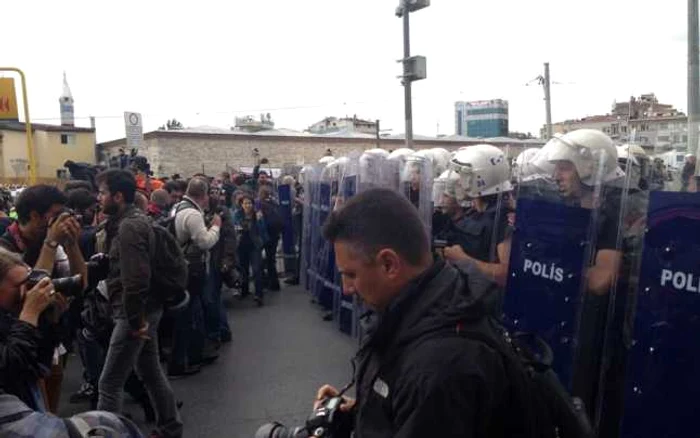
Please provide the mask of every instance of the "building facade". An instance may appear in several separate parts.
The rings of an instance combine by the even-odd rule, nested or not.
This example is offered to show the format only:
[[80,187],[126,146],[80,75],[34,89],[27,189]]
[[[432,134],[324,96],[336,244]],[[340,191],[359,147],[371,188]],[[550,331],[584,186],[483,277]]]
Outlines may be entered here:
[[[641,145],[651,153],[672,150],[687,150],[687,116],[670,105],[659,103],[656,97],[653,93],[630,98],[629,102],[613,103],[611,114],[591,116],[580,119],[563,121],[552,125],[552,132],[563,134],[578,129],[597,129],[604,132],[617,142],[634,142]],[[543,139],[547,130],[545,125],[539,133]]]
[[316,134],[326,134],[342,132],[359,133],[374,135],[377,133],[378,125],[376,121],[363,120],[354,116],[351,118],[347,117],[343,118],[332,117],[328,117],[310,126],[307,130],[309,133]]
[[[91,128],[37,124],[32,124],[33,150],[37,170],[36,174],[38,182],[56,182],[67,177],[67,171],[64,167],[64,163],[68,160],[96,164],[95,148],[96,144],[95,130]],[[26,139],[25,123],[14,122],[0,122],[0,182],[5,183],[25,183],[29,176],[29,162]]]
[[[148,159],[154,174],[159,177],[170,176],[177,173],[187,177],[200,172],[211,175],[227,170],[240,169],[252,166],[254,149],[258,150],[261,158],[267,158],[270,163],[269,167],[279,169],[291,165],[314,164],[329,151],[334,157],[347,156],[377,147],[392,150],[404,147],[403,136],[383,137],[379,139],[364,135],[349,136],[343,135],[317,135],[281,130],[253,133],[236,132],[223,129],[217,132],[192,129],[177,130],[159,130],[144,134],[144,144],[139,153]],[[514,157],[525,148],[541,146],[542,140],[492,139],[478,139],[454,137],[433,138],[416,136],[414,142],[416,150],[440,147],[450,150],[465,146],[487,142],[503,148],[508,151],[509,156]],[[98,161],[107,164],[111,157],[119,155],[121,149],[126,148],[126,139],[120,139],[98,144]]]
[[507,137],[509,132],[508,105],[507,101],[499,99],[485,101],[455,102],[455,131],[456,135],[478,138],[503,137]]

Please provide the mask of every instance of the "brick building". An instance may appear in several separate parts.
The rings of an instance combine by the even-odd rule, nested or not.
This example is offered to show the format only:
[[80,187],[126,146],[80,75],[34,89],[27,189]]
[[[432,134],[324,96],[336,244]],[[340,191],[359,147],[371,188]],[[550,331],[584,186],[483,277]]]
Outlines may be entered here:
[[[351,136],[325,135],[316,135],[281,129],[248,133],[214,128],[193,128],[178,130],[159,130],[144,134],[144,145],[139,153],[147,157],[156,176],[167,176],[177,173],[188,175],[200,172],[212,175],[227,169],[237,169],[251,166],[253,150],[258,149],[261,157],[269,158],[271,168],[279,168],[290,164],[299,165],[317,162],[329,149],[335,157],[356,153],[379,146],[390,151],[404,146],[403,136],[383,137],[379,140],[368,135],[359,133]],[[542,146],[543,140],[522,140],[506,138],[478,139],[456,136],[435,138],[416,136],[414,140],[416,150],[439,147],[454,151],[460,147],[482,143],[489,143],[507,150],[509,156],[514,157],[524,148]],[[127,147],[125,138],[98,144],[98,158],[101,163],[107,163],[110,157],[119,154],[119,150]]]

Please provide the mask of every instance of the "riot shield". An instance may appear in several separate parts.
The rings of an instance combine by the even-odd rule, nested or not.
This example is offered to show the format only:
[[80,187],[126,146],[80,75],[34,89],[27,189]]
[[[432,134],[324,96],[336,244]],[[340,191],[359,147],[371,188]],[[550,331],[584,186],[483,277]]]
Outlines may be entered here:
[[382,149],[373,149],[365,151],[360,157],[359,160],[358,190],[361,192],[370,188],[381,187],[387,188],[391,187],[390,178],[390,170],[387,161],[389,153]]
[[[358,332],[357,328],[359,316],[358,310],[359,306],[358,297],[355,295],[347,295],[343,293],[342,284],[342,278],[335,264],[335,259],[333,256],[333,282],[334,304],[334,320],[338,329],[342,332],[351,336],[356,336]],[[347,201],[358,193],[360,177],[360,163],[358,157],[354,156],[344,157],[342,161],[337,164],[335,175],[338,181],[338,190],[335,195],[334,210],[341,208]]]
[[433,178],[432,160],[420,151],[408,156],[405,160],[404,166],[401,172],[400,186],[402,192],[418,210],[421,218],[430,236],[433,210],[432,203],[432,188]]
[[[504,307],[504,319],[513,331],[534,333],[549,345],[553,353],[553,367],[562,382],[584,405],[594,425],[600,425],[600,411],[607,388],[603,388],[603,377],[611,359],[604,344],[611,339],[607,334],[614,309],[622,255],[623,193],[619,181],[622,173],[617,164],[617,151],[610,138],[600,131],[578,130],[554,138],[532,157],[535,163],[550,163],[552,175],[544,173],[529,181],[521,165],[516,174],[516,206]],[[556,196],[548,189],[553,181],[556,186]]]
[[387,188],[390,188],[397,191],[402,191],[401,182],[401,176],[405,165],[406,159],[409,155],[414,154],[413,150],[405,148],[400,148],[390,153],[385,164],[385,173],[388,184]]
[[636,294],[631,296],[626,311],[627,321],[634,321],[624,333],[629,352],[624,383],[624,407],[604,405],[604,412],[622,412],[621,437],[681,437],[697,435],[697,427],[695,419],[696,396],[700,391],[700,378],[696,372],[700,361],[700,347],[695,336],[700,328],[700,269],[697,261],[700,255],[700,236],[697,231],[700,224],[700,196],[697,192],[695,160],[680,153],[669,153],[664,147],[658,147],[646,157],[650,170],[644,171],[644,160],[637,157],[641,183],[648,177],[649,195],[647,214],[640,220],[641,260],[634,285]]
[[301,239],[301,246],[300,250],[301,256],[301,264],[298,270],[300,283],[307,291],[311,290],[310,276],[312,264],[312,243],[314,235],[318,232],[318,226],[312,221],[315,211],[313,199],[317,195],[318,173],[318,168],[313,166],[305,166],[300,173],[300,183],[303,188],[303,192]]

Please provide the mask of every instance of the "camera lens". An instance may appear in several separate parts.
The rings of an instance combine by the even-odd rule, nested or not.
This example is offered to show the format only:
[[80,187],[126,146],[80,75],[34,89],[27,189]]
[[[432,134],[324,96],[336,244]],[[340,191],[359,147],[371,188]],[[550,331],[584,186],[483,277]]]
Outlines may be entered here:
[[69,277],[60,278],[52,280],[52,283],[56,291],[64,295],[69,297],[74,296],[79,296],[83,290],[83,286],[82,277],[80,274]]

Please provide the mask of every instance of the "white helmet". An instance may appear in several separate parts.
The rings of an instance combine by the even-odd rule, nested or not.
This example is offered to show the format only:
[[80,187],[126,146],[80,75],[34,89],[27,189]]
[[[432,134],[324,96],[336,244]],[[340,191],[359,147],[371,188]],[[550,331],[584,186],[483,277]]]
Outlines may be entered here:
[[477,198],[512,190],[510,179],[510,169],[504,154],[499,148],[485,143],[464,148],[456,152],[452,158],[450,164],[451,169],[459,175],[459,181],[456,187],[457,198],[461,200],[466,197]]
[[433,183],[433,202],[436,207],[441,207],[445,205],[444,196],[449,196],[456,199],[455,188],[456,184],[459,180],[459,175],[455,172],[451,170],[445,170],[437,179],[436,177]]
[[341,180],[344,176],[346,172],[350,160],[346,157],[341,157],[336,159],[335,159],[326,165],[322,173],[322,179],[327,181],[336,180]]
[[364,183],[381,185],[383,183],[382,178],[383,178],[382,171],[384,161],[388,158],[389,154],[386,150],[380,149],[371,149],[364,152],[359,159],[360,182]]
[[625,144],[616,147],[618,156],[618,161],[623,163],[629,158],[633,164],[640,165],[640,162],[645,159],[648,159],[648,156],[642,147],[636,144]]
[[408,182],[422,186],[422,183],[433,179],[433,164],[432,157],[428,150],[422,150],[405,157],[403,166],[401,169],[401,181]]
[[542,176],[549,176],[553,175],[554,169],[554,165],[548,161],[546,157],[541,152],[541,148],[528,148],[519,154],[514,163],[512,173],[513,171],[513,178],[517,181],[523,181]]
[[325,156],[320,159],[319,160],[319,164],[322,164],[327,165],[336,160],[335,159],[335,158],[331,156]]
[[549,162],[564,161],[571,162],[575,167],[582,183],[588,186],[593,186],[601,181],[597,181],[599,172],[602,172],[602,182],[607,182],[620,177],[620,170],[617,165],[617,151],[610,137],[598,130],[592,129],[580,129],[564,134],[557,134],[543,146],[542,152]]
[[414,150],[406,148],[400,148],[395,150],[390,153],[389,154],[387,158],[390,160],[401,160],[415,152]]
[[450,159],[452,154],[447,150],[443,148],[434,148],[430,150],[433,156],[433,162],[435,174],[441,174],[447,170],[449,166]]

